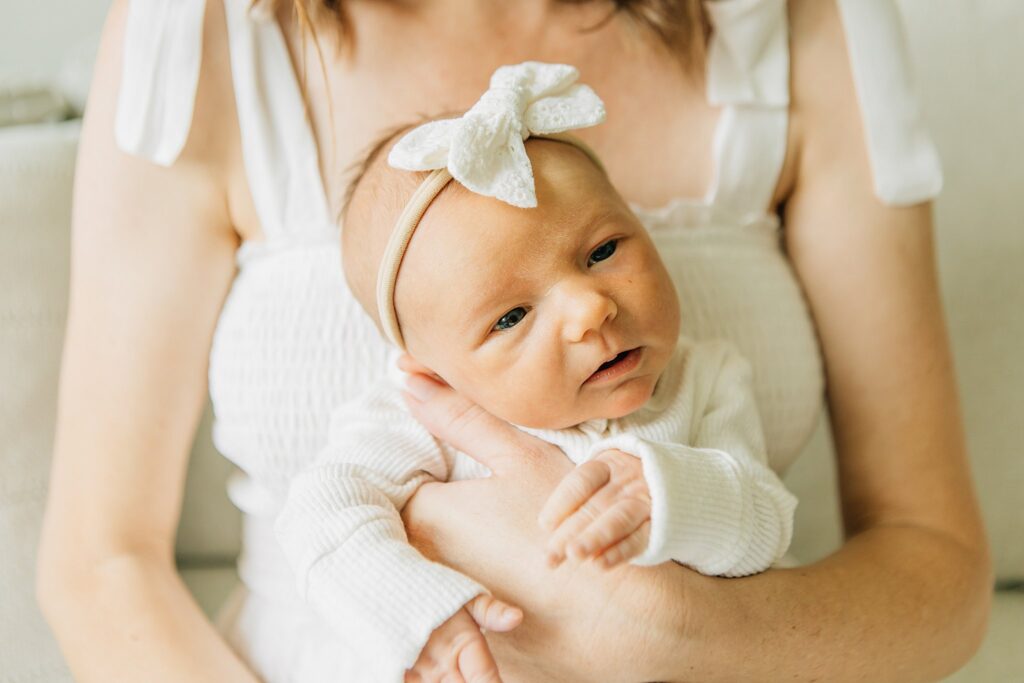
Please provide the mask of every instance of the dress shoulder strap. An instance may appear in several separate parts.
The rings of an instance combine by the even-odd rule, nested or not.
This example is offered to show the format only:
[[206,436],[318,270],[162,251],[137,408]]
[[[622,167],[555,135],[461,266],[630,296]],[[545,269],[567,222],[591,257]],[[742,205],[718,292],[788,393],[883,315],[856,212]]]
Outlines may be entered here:
[[898,206],[915,204],[936,197],[940,191],[943,181],[940,159],[926,126],[914,83],[912,66],[899,10],[892,0],[838,0],[854,80],[863,120],[876,195],[886,204]]
[[[320,241],[336,237],[319,169],[318,153],[299,86],[281,30],[275,18],[247,0],[224,0],[230,58],[245,168],[250,190],[267,242]],[[174,163],[184,146],[191,125],[201,62],[205,0],[131,0],[124,43],[124,64],[114,136],[120,149],[167,167]]]
[[762,214],[768,210],[785,158],[789,109],[789,54],[786,0],[705,0],[705,7],[713,28],[707,62],[707,94],[710,104],[722,107],[714,138],[713,150],[715,171],[706,201],[743,213]]
[[177,158],[185,144],[191,124],[200,67],[205,0],[178,0],[174,2],[154,0],[134,0],[129,4],[124,37],[121,82],[115,118],[115,142],[122,151],[169,167]]
[[336,239],[338,230],[334,228],[319,167],[319,154],[296,73],[279,24],[260,4],[253,8],[250,0],[224,0],[227,19],[232,69],[244,158],[251,193],[268,240],[272,242],[317,241]]
[[[714,141],[715,175],[706,200],[744,212],[763,212],[768,209],[785,159],[789,103],[789,38],[786,0],[704,0],[713,31],[708,55],[707,92],[710,103],[723,107]],[[907,205],[935,198],[942,186],[942,174],[939,158],[924,122],[913,84],[912,71],[899,13],[892,0],[836,0],[840,11],[864,126],[876,195],[887,205]]]

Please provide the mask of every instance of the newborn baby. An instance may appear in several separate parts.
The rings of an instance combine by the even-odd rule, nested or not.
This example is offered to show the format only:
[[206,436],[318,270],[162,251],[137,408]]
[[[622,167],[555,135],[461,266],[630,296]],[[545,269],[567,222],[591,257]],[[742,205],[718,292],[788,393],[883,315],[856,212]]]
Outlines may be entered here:
[[[708,575],[741,576],[762,571],[781,558],[790,543],[795,500],[768,467],[747,364],[726,342],[698,342],[679,336],[679,306],[673,285],[648,234],[610,183],[594,154],[575,139],[536,137],[544,116],[522,111],[523,91],[536,102],[559,97],[563,120],[566,99],[589,126],[603,118],[603,107],[588,88],[581,95],[572,67],[531,63],[499,69],[487,94],[461,119],[437,121],[384,141],[367,159],[345,212],[342,242],[344,269],[352,291],[385,334],[423,367],[485,410],[561,448],[578,466],[558,486],[541,512],[549,563],[592,560],[605,567],[677,561]],[[466,678],[495,669],[479,627],[505,631],[518,625],[522,613],[493,598],[472,578],[423,557],[406,539],[399,512],[421,483],[489,476],[486,467],[435,439],[405,409],[400,378],[390,377],[334,412],[328,443],[312,467],[296,476],[275,528],[304,594],[384,681],[401,681],[407,669],[440,678],[447,673]],[[418,168],[443,158],[429,174],[392,167]]]

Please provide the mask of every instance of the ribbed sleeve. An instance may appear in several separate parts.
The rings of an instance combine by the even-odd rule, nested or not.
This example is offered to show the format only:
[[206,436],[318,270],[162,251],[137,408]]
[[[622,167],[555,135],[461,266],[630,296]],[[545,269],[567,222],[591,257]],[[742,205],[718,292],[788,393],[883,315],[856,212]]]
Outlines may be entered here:
[[418,487],[428,480],[446,480],[449,468],[435,439],[394,402],[398,392],[383,390],[341,407],[333,415],[328,444],[310,467],[295,476],[275,525],[276,536],[294,570],[300,595],[334,627],[340,642],[345,642],[379,673],[379,680],[402,682],[405,670],[413,665],[432,632],[475,596],[487,591],[477,582],[441,564],[428,560],[409,544],[399,512]]
[[796,499],[767,465],[763,435],[750,383],[750,365],[726,343],[696,347],[690,358],[683,386],[684,393],[697,398],[690,403],[700,414],[672,416],[670,411],[688,408],[685,402],[675,402],[660,421],[662,433],[667,425],[692,423],[690,445],[681,433],[678,439],[641,438],[641,431],[622,432],[593,443],[585,460],[605,450],[617,449],[640,457],[652,499],[651,536],[647,550],[630,563],[641,566],[675,560],[708,575],[743,576],[763,571],[781,558],[791,542]]

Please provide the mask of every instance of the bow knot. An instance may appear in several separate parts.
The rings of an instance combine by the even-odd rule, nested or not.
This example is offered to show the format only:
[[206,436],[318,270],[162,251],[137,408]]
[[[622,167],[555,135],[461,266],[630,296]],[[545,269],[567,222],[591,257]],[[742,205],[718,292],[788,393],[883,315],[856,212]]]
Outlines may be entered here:
[[524,88],[518,88],[493,87],[482,95],[478,101],[465,115],[499,115],[506,113],[513,115],[520,121],[524,120],[526,110],[530,103],[529,94]]
[[532,168],[523,143],[531,135],[547,135],[592,126],[605,119],[604,103],[588,86],[576,83],[579,70],[569,65],[526,62],[521,64],[499,67],[492,76],[489,88],[462,117],[429,122],[414,129],[401,138],[391,150],[388,160],[393,167],[416,171],[424,171],[447,168],[453,177],[468,189],[479,194],[496,198],[517,207],[528,208],[537,206]]

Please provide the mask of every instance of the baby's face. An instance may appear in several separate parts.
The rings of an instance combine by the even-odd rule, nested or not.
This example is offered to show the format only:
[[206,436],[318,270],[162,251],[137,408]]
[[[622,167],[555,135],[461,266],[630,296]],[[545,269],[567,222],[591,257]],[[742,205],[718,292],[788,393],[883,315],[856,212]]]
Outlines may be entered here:
[[409,353],[461,393],[500,418],[526,427],[560,429],[591,419],[620,417],[639,409],[649,398],[674,349],[679,329],[679,307],[674,287],[650,237],[602,173],[579,149],[565,143],[532,139],[526,144],[536,179],[538,208],[522,209],[471,192],[453,183],[436,198],[417,228],[403,262],[396,289],[396,306]]

